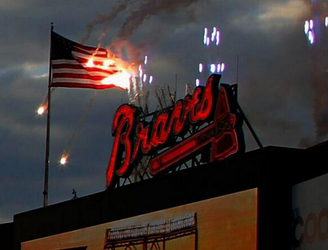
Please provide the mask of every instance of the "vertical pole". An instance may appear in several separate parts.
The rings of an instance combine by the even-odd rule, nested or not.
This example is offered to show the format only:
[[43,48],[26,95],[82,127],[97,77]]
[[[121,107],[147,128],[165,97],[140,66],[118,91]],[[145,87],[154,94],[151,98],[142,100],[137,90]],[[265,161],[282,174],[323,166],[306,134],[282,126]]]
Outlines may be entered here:
[[48,185],[49,171],[49,167],[50,159],[49,161],[50,149],[50,123],[51,103],[51,85],[52,73],[51,60],[52,58],[51,53],[52,51],[51,46],[52,48],[51,42],[53,27],[53,23],[51,23],[50,45],[50,49],[49,68],[48,87],[47,106],[47,118],[46,137],[46,141],[45,162],[44,182],[43,201],[43,205],[45,208],[48,204]]
[[245,114],[241,108],[238,102],[236,102],[237,106],[238,109],[244,120],[250,131],[252,135],[259,147],[259,148],[263,149],[263,145],[262,144],[251,124],[247,118]]

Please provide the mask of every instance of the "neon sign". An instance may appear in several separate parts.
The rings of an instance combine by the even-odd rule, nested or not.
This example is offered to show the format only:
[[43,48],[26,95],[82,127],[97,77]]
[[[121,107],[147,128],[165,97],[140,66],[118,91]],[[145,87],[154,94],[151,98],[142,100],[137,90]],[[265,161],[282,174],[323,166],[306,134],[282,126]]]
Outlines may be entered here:
[[[244,150],[244,144],[242,132],[242,120],[237,110],[236,101],[236,94],[232,86],[225,84],[219,85],[220,75],[213,74],[208,78],[206,86],[200,86],[195,89],[192,95],[188,95],[183,99],[177,101],[174,106],[162,111],[157,112],[153,117],[152,122],[146,122],[142,114],[142,109],[130,104],[123,104],[118,108],[114,117],[112,129],[112,134],[114,138],[112,152],[107,171],[107,187],[111,186],[115,178],[119,177],[123,178],[130,175],[134,167],[144,155],[150,156],[149,171],[150,175],[155,175],[166,170],[170,169],[170,167],[207,147],[211,148],[211,160],[216,161],[224,159],[239,152]],[[185,138],[189,130],[194,126],[202,127],[198,131]]]

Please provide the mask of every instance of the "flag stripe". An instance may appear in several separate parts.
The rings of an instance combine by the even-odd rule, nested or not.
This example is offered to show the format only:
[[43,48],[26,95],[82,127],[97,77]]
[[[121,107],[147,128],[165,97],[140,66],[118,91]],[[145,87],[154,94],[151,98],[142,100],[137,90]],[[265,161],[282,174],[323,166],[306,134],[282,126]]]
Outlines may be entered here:
[[84,67],[82,65],[78,64],[64,63],[62,63],[58,64],[60,63],[55,64],[57,63],[53,64],[53,66],[52,66],[54,70],[64,69],[65,70],[72,69],[70,70],[77,69],[83,69],[84,71]]
[[115,68],[117,67],[110,67],[107,69],[101,69],[96,67],[92,67],[84,68],[82,65],[78,64],[63,63],[59,64],[54,64],[53,67],[53,72],[56,73],[66,73],[64,72],[71,73],[78,73],[94,75],[102,75],[105,77],[107,77],[112,74],[119,72],[120,71]]
[[108,55],[106,54],[108,53],[106,49],[102,48],[99,47],[99,48],[87,46],[80,44],[75,43],[74,48],[78,48],[79,49],[87,52],[94,53],[96,51],[98,52],[96,53]]
[[98,80],[86,79],[81,78],[75,79],[71,77],[65,77],[67,78],[62,77],[64,78],[59,78],[52,82],[54,83],[52,84],[61,83],[61,84],[67,82],[71,83],[88,84],[101,85],[105,85],[107,84],[102,84],[101,81]]
[[[91,76],[96,76],[109,77],[108,74],[114,74],[118,72],[116,71],[110,71],[102,72],[97,70],[93,71],[87,71],[83,69],[74,69],[61,68],[57,69],[54,69],[53,72],[54,74],[59,73],[64,73],[71,74],[69,73],[78,74],[87,74]],[[60,75],[56,75],[56,77],[61,77]]]
[[83,83],[83,84],[75,82],[61,82],[59,83],[53,83],[52,86],[55,87],[59,87],[76,88],[88,88],[102,90],[100,89],[116,88],[125,89],[121,87],[114,84],[99,85],[91,83]]
[[80,53],[75,51],[72,51],[72,53],[75,59],[76,58],[86,59],[91,60],[89,59],[95,60],[101,62],[103,62],[109,59],[107,56],[101,56],[93,54]]
[[55,78],[75,78],[80,79],[78,78],[84,79],[88,79],[96,81],[100,81],[104,80],[104,76],[102,75],[95,75],[85,74],[67,73],[54,73],[53,76]]
[[97,50],[89,51],[84,50],[76,46],[75,46],[73,50],[74,53],[87,55],[88,56],[95,56],[105,58],[107,58],[107,53],[101,53],[98,51]]

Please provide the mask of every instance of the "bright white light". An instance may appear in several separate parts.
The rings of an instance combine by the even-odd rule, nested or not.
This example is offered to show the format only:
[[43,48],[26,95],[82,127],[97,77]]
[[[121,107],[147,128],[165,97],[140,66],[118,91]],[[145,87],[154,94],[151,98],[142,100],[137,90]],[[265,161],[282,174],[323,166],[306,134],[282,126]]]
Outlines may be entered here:
[[213,27],[213,30],[211,36],[211,41],[214,42],[216,35],[217,30],[216,27]]
[[44,114],[46,110],[46,106],[45,105],[41,105],[38,109],[37,111],[38,115],[43,115]]
[[197,87],[200,86],[200,80],[198,79],[196,79],[196,85]]
[[210,72],[213,73],[216,71],[216,65],[215,64],[211,64],[210,67]]
[[143,71],[141,65],[139,65],[139,77],[141,80],[143,73]]
[[217,31],[217,28],[215,27],[213,27],[213,32],[211,32],[215,35]]
[[67,163],[68,155],[64,154],[63,154],[60,160],[60,164],[62,165],[66,165]]
[[206,45],[209,46],[210,42],[210,38],[208,36],[206,39]]
[[95,66],[94,63],[93,59],[89,59],[87,63],[86,64],[87,67],[94,67]]
[[146,65],[148,61],[148,57],[146,55],[144,59],[144,64]]
[[143,82],[146,82],[147,80],[147,74],[144,74],[143,77]]
[[220,73],[221,71],[221,64],[217,64],[217,73]]
[[203,69],[203,64],[201,63],[199,63],[199,73],[202,73]]
[[328,27],[328,17],[325,17],[325,27]]
[[130,84],[131,75],[127,72],[122,71],[121,73],[117,73],[112,75],[104,79],[100,82],[105,85],[109,85],[112,84],[116,86],[124,89],[128,89]]
[[207,35],[208,31],[207,28],[204,28],[204,40],[203,38],[204,45],[207,45]]
[[308,33],[308,39],[310,44],[313,44],[314,43],[314,39],[315,39],[313,31],[310,30]]
[[103,67],[106,68],[110,67],[109,66],[114,64],[115,63],[111,60],[105,60],[103,63]]
[[153,80],[153,76],[149,76],[149,84],[152,84]]
[[216,45],[219,45],[220,43],[220,33],[221,32],[217,31],[216,36]]
[[314,28],[314,23],[312,19],[311,19],[309,23],[309,28],[312,29]]
[[205,26],[204,31],[204,37],[207,37],[208,30]]
[[309,31],[309,22],[307,19],[304,24],[304,32],[306,35]]
[[221,71],[222,73],[225,69],[225,64],[223,62],[221,65]]

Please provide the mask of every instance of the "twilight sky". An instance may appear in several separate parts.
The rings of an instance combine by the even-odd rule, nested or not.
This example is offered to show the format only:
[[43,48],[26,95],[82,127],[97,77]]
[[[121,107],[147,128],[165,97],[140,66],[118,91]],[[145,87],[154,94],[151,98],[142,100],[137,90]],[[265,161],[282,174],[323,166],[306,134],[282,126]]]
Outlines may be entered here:
[[[51,1],[35,0],[1,0],[0,5],[0,117],[0,223],[11,222],[14,214],[41,207],[43,200],[43,187],[46,117],[36,115],[36,110],[46,97],[48,80],[50,24],[54,22],[54,30],[69,39],[88,45],[114,49],[120,47],[116,54],[129,61],[141,60],[148,55],[147,73],[155,77],[150,90],[150,104],[156,108],[155,90],[169,86],[173,90],[177,79],[177,98],[184,98],[186,82],[194,86],[196,78],[206,79],[208,72],[198,73],[198,63],[226,63],[222,82],[234,84],[238,81],[239,102],[264,146],[278,146],[306,148],[328,139],[328,88],[327,76],[328,65],[327,50],[328,28],[323,24],[328,13],[328,1],[318,0],[272,0],[268,1],[252,0],[233,0],[229,1],[215,0],[114,0],[110,1],[64,0]],[[83,89],[56,88],[52,93],[51,138],[50,156],[49,205],[71,199],[73,188],[80,197],[105,190],[105,174],[112,146],[111,124],[114,113],[120,104],[129,100],[126,92],[116,89],[96,91]],[[207,46],[203,44],[204,27],[211,29],[216,26],[220,32],[221,42],[219,46]],[[304,32],[304,21],[314,20],[314,43],[310,44]],[[70,150],[69,164],[64,168],[59,165],[60,156],[68,146]],[[247,150],[257,149],[257,145],[244,125]]]

